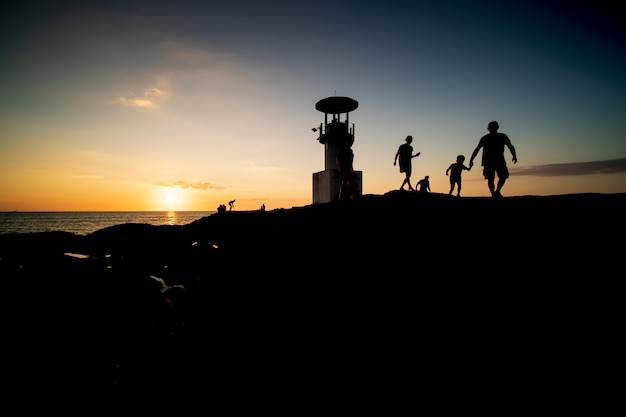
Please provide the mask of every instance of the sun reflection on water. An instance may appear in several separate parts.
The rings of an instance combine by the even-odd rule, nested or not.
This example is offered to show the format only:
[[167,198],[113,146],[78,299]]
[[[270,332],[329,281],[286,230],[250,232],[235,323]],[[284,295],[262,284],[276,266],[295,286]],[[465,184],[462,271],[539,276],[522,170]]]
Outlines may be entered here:
[[175,211],[168,211],[166,214],[166,220],[165,224],[168,225],[176,225],[177,223],[177,212]]

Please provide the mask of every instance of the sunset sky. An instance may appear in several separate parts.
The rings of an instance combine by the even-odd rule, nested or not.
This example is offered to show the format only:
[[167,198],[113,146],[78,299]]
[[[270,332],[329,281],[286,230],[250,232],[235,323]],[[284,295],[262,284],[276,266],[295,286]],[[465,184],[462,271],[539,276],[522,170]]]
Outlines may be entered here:
[[[429,174],[432,192],[448,193],[450,180],[444,173],[459,153],[469,157],[490,120],[497,120],[518,151],[517,165],[505,151],[511,175],[503,190],[504,196],[626,192],[626,20],[619,3],[563,1],[302,1],[85,1],[8,1],[0,18],[0,211],[59,211],[214,210],[234,199],[239,210],[287,208],[312,204],[312,174],[324,170],[324,147],[311,129],[323,122],[325,116],[314,108],[317,101],[330,96],[348,96],[360,104],[349,116],[355,127],[354,168],[363,172],[363,194],[383,194],[400,186],[404,177],[393,163],[395,153],[408,134],[414,137],[413,148],[422,154],[413,160],[412,184]],[[472,171],[463,173],[462,196],[489,196],[478,158]]]

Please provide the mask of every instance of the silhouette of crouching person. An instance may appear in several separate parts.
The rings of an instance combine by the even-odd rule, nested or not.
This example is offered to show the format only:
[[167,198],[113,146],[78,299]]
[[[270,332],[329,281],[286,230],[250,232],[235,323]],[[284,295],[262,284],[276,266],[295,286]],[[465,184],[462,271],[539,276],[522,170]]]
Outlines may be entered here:
[[430,193],[430,189],[429,176],[425,176],[424,178],[418,181],[417,186],[419,193],[423,194]]

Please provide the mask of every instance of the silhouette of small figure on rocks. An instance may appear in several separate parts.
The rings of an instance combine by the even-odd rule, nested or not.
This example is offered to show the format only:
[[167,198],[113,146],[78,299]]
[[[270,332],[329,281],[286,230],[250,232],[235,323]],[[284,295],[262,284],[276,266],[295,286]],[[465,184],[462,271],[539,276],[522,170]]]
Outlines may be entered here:
[[399,159],[399,168],[400,172],[405,174],[405,177],[401,186],[400,189],[403,190],[405,185],[408,185],[410,191],[414,190],[410,183],[410,179],[412,172],[412,158],[419,156],[422,152],[418,152],[415,154],[413,154],[413,148],[411,144],[414,138],[410,135],[405,138],[405,144],[400,145],[395,155],[394,162],[394,166],[396,166]]
[[418,181],[417,186],[419,190],[419,192],[425,194],[430,192],[431,190],[430,189],[429,176],[425,176],[424,178]]
[[339,200],[344,200],[354,198],[354,191],[352,181],[354,173],[353,167],[354,153],[348,140],[346,143],[343,143],[338,152],[336,157],[336,161],[341,179],[341,183],[339,193]]
[[234,206],[235,200],[231,200],[228,204],[229,206],[229,210],[232,211]]
[[449,194],[452,194],[456,184],[457,190],[457,196],[461,197],[460,196],[461,188],[461,175],[463,170],[470,170],[470,168],[464,165],[465,157],[464,155],[457,155],[456,162],[452,164],[447,168],[446,173],[447,177],[449,174],[450,185],[450,189]]
[[[473,161],[482,147],[482,156],[483,176],[487,181],[488,187],[491,193],[492,197],[502,197],[501,190],[509,175],[504,155],[504,150],[505,146],[511,151],[513,163],[517,163],[516,150],[507,135],[498,132],[499,126],[498,121],[490,121],[487,128],[490,133],[481,137],[477,146],[472,153],[469,164],[470,169],[473,165]],[[497,186],[494,182],[496,174],[498,178]]]
[[261,206],[260,211],[264,212],[266,208],[264,202]]

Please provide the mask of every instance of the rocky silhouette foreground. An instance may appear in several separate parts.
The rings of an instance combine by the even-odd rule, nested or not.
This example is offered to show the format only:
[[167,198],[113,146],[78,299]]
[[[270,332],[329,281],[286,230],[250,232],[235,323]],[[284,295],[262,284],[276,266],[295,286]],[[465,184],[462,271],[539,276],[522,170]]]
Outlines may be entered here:
[[306,402],[354,389],[373,400],[388,392],[401,397],[415,393],[445,400],[452,383],[475,389],[478,380],[490,380],[488,391],[501,395],[522,395],[518,383],[532,377],[534,392],[565,384],[580,390],[599,367],[607,366],[612,351],[617,306],[615,285],[622,271],[626,194],[595,194],[478,198],[394,191],[384,195],[367,195],[354,200],[267,211],[230,211],[217,213],[184,226],[118,225],[84,236],[61,232],[0,235],[0,270],[5,308],[4,345],[8,379],[13,386],[34,390],[57,386],[91,388],[121,395],[144,390],[163,393],[185,390],[186,396],[173,401],[152,398],[147,404],[175,415],[206,415],[223,395],[269,391]]

